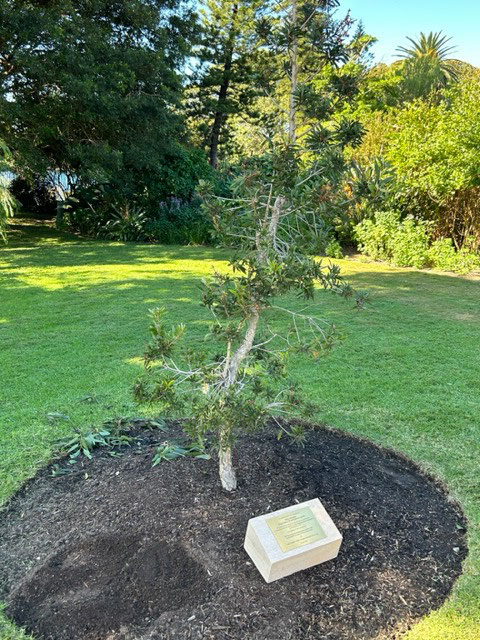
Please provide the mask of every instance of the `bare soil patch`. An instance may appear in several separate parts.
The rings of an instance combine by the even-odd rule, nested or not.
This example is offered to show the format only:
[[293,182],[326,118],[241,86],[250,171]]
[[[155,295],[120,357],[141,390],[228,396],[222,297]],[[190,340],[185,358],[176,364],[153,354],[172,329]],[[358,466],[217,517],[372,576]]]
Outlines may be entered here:
[[[465,520],[461,511],[436,481],[422,474],[414,464],[400,456],[339,432],[320,428],[313,430],[304,450],[276,440],[274,432],[242,439],[235,454],[240,486],[233,496],[222,491],[217,478],[216,461],[182,459],[150,467],[155,447],[166,435],[137,429],[139,441],[120,458],[112,458],[101,450],[72,473],[53,479],[47,467],[17,495],[0,516],[0,598],[7,602],[7,615],[38,637],[53,640],[315,640],[354,640],[399,637],[401,631],[444,602],[461,570],[461,564],[467,553]],[[266,585],[242,548],[248,518],[319,496],[345,538],[338,559]]]

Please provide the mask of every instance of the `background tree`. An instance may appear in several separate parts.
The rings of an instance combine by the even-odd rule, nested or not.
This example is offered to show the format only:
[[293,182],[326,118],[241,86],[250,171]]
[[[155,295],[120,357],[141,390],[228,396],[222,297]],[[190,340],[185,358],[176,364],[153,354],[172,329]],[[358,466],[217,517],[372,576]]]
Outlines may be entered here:
[[[311,108],[308,112],[299,104],[300,94],[294,97],[298,89],[301,93],[305,84],[312,90],[311,104],[316,101],[319,122],[329,128],[334,128],[341,118],[349,117],[360,80],[366,72],[370,62],[369,49],[375,39],[364,33],[361,23],[352,29],[354,22],[349,15],[338,19],[334,13],[336,2],[331,5],[329,17],[325,19],[325,9],[329,3],[310,3],[296,2],[295,7],[290,3],[284,2],[280,4],[265,4],[257,21],[257,30],[261,55],[256,59],[254,80],[259,88],[253,103],[252,115],[234,116],[231,121],[231,129],[236,148],[232,158],[235,162],[242,162],[243,158],[269,151],[274,145],[300,136],[300,144],[304,145],[304,138],[316,119]],[[321,51],[323,41],[345,38],[343,34],[349,34],[344,43],[342,60],[335,58],[335,52],[326,47]]]
[[478,176],[477,147],[479,70],[465,63],[448,59],[450,48],[446,46],[448,39],[440,34],[422,35],[415,47],[406,51],[411,58],[390,65],[374,68],[363,81],[355,112],[368,130],[361,145],[351,152],[357,166],[348,180],[348,188],[358,202],[349,212],[350,229],[361,251],[373,257],[389,261],[400,266],[432,267],[463,273],[478,269],[480,262],[480,218],[478,204]]
[[400,57],[404,58],[408,62],[408,66],[410,73],[416,73],[422,77],[431,77],[431,81],[432,88],[443,87],[458,79],[456,68],[454,62],[456,62],[448,57],[455,49],[451,46],[446,45],[452,40],[440,32],[431,32],[427,35],[422,32],[417,40],[407,37],[411,44],[410,48],[401,46],[397,48]]
[[252,83],[253,77],[253,64],[258,48],[258,42],[255,26],[256,16],[262,4],[259,0],[204,0],[201,10],[202,38],[196,49],[195,68],[188,97],[188,107],[193,126],[196,130],[201,144],[207,148],[210,164],[216,168],[218,164],[220,147],[229,141],[228,123],[231,116],[248,111],[256,92]]
[[407,38],[411,44],[410,48],[401,46],[397,48],[400,59],[389,65],[379,64],[371,68],[365,76],[362,83],[358,103],[359,110],[367,115],[373,111],[386,111],[417,99],[428,99],[440,101],[444,90],[459,81],[461,74],[470,66],[449,57],[455,48],[446,44],[452,40],[439,32],[426,35],[422,33],[418,39]]
[[450,237],[458,249],[467,246],[477,251],[480,247],[480,229],[479,184],[480,166],[477,149],[480,144],[480,76],[476,73],[468,73],[445,93],[445,100],[440,104],[421,102],[413,103],[397,113],[396,128],[387,129],[385,142],[384,155],[395,169],[398,177],[397,184],[401,198],[399,203],[404,209],[434,223],[432,231],[435,238]]
[[72,184],[108,184],[118,196],[127,198],[138,192],[154,197],[170,195],[182,186],[176,184],[172,169],[185,152],[181,146],[187,140],[180,110],[182,87],[181,69],[195,32],[195,15],[179,0],[123,0],[113,3],[102,0],[60,1],[33,3],[16,0],[4,0],[0,5],[0,93],[1,107],[0,135],[9,143],[18,173],[32,181],[39,177],[63,175]]

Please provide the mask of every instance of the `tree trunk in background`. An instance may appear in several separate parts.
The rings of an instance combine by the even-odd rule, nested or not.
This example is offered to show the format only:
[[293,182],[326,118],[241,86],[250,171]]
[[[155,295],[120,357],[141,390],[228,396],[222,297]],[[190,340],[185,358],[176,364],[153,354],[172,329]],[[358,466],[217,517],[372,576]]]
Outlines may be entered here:
[[218,99],[210,140],[209,162],[215,169],[218,165],[218,149],[221,130],[226,120],[225,105],[230,84],[235,41],[236,25],[236,19],[238,11],[238,3],[234,3],[232,11],[232,19],[230,35],[225,54],[225,59]]
[[[289,144],[295,144],[296,140],[296,108],[294,95],[298,84],[298,38],[295,34],[292,46],[291,71],[291,85],[290,98],[289,121]],[[297,0],[292,0],[291,21],[295,28],[297,25]]]

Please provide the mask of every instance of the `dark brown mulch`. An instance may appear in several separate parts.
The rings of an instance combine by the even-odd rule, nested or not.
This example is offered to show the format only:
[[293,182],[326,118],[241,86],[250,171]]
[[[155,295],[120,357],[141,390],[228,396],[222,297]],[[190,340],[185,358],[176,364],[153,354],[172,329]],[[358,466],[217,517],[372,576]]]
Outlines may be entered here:
[[[439,485],[400,456],[335,431],[320,429],[313,432],[302,451],[283,441],[277,442],[273,433],[245,439],[236,448],[236,464],[241,483],[233,497],[219,489],[215,460],[179,460],[150,467],[156,439],[165,437],[160,433],[143,435],[143,442],[118,459],[101,453],[74,473],[53,479],[47,468],[19,493],[0,517],[0,597],[8,602],[7,615],[39,637],[57,640],[228,640],[338,640],[399,637],[400,631],[443,603],[461,571],[461,564],[467,553],[464,516]],[[242,548],[247,522],[250,517],[319,496],[345,538],[338,559],[266,585]]]

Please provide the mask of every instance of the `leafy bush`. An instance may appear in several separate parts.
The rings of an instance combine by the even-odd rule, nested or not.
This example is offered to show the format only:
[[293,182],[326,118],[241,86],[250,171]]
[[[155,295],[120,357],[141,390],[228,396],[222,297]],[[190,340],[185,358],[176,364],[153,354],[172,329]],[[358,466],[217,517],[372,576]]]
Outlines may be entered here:
[[[353,158],[363,166],[375,159],[383,158],[393,168],[395,177],[390,200],[376,203],[375,210],[395,208],[404,214],[412,213],[416,218],[433,221],[432,231],[435,238],[452,238],[455,249],[462,249],[468,241],[470,250],[480,250],[480,164],[478,150],[480,143],[480,77],[476,70],[458,66],[458,82],[441,91],[438,90],[427,99],[418,99],[408,103],[402,100],[391,103],[366,99],[380,77],[386,78],[385,73],[393,80],[399,70],[396,63],[389,68],[379,67],[369,75],[366,84],[362,116],[362,121],[367,131],[361,146],[352,152]],[[388,97],[394,84],[388,83]]]
[[157,215],[149,220],[145,225],[144,234],[146,241],[163,244],[207,244],[211,242],[212,232],[212,224],[203,212],[199,199],[184,203],[176,199],[172,199],[168,202],[163,203],[159,206]]
[[18,204],[15,198],[10,191],[10,181],[7,173],[11,167],[11,156],[10,151],[6,144],[0,138],[0,241],[7,242],[6,233],[8,226],[8,218],[13,216]]
[[407,267],[411,266],[417,268],[430,267],[462,273],[467,273],[473,271],[480,266],[480,256],[467,248],[456,251],[451,239],[442,238],[432,243],[431,236],[431,224],[425,221],[417,220],[412,216],[408,216],[402,220],[400,214],[395,211],[376,212],[373,220],[365,220],[355,226],[355,235],[358,242],[358,247],[361,252],[377,260],[384,260],[398,266]]
[[428,250],[429,246],[428,224],[422,221],[415,220],[412,216],[407,216],[404,220],[400,220],[400,214],[394,211],[376,212],[373,220],[365,220],[355,227],[355,233],[360,251],[375,259],[385,260],[399,266],[413,266],[419,268],[428,266],[429,262]]
[[338,240],[332,239],[326,247],[325,254],[328,257],[339,259],[343,258],[344,256],[342,248]]
[[429,258],[432,264],[437,268],[446,271],[451,271],[459,273],[469,273],[480,268],[480,255],[474,253],[465,248],[458,251],[454,248],[451,238],[442,238],[434,242],[428,251]]
[[147,209],[135,201],[118,201],[107,186],[80,188],[64,204],[59,225],[81,235],[123,241],[139,241],[163,244],[207,244],[211,241],[212,223],[204,214],[199,198],[185,201],[173,197]]
[[151,207],[156,208],[157,202],[162,201],[167,201],[171,198],[177,198],[183,201],[189,201],[193,196],[200,180],[215,181],[216,177],[214,169],[210,165],[203,150],[179,146],[176,151],[168,160],[157,167],[156,174],[152,177],[156,182],[147,184],[147,199],[141,203],[149,212]]
[[7,242],[6,235],[8,224],[7,219],[13,216],[16,208],[16,201],[9,191],[9,180],[4,176],[0,176],[0,241]]
[[428,226],[426,222],[415,220],[412,216],[408,216],[399,225],[393,237],[392,256],[393,263],[399,266],[412,266],[418,268],[428,266],[428,249],[430,241],[428,234]]
[[419,216],[430,219],[435,223],[436,236],[451,237],[456,247],[461,248],[468,239],[474,237],[476,250],[480,247],[480,206],[478,178],[480,167],[478,151],[480,143],[480,79],[477,74],[464,74],[459,84],[445,92],[445,98],[441,103],[416,101],[396,114],[396,126],[388,133],[385,154],[396,170],[409,209]]
[[102,229],[101,234],[106,236],[111,239],[121,241],[140,241],[145,239],[145,235],[146,215],[143,209],[128,202],[117,207],[113,206],[112,218],[108,220]]
[[79,187],[66,199],[58,213],[57,218],[57,226],[67,229],[82,236],[95,237],[101,236],[106,224],[111,217],[109,212],[111,205],[109,195],[101,185],[97,187]]
[[393,239],[400,223],[400,217],[398,213],[393,211],[383,211],[376,213],[373,220],[369,219],[363,221],[355,226],[355,238],[358,243],[358,247],[360,251],[376,260],[392,260],[393,256]]

